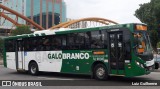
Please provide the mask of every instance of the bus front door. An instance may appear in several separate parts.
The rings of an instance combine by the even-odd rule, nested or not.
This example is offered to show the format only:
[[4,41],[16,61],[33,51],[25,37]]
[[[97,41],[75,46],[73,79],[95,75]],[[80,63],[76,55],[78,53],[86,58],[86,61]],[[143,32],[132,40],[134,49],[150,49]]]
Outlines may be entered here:
[[24,41],[22,39],[18,39],[16,43],[16,69],[19,70],[23,70],[24,68],[24,63],[25,65],[24,60],[24,46],[23,48],[24,44]]
[[123,32],[110,32],[108,36],[110,37],[108,37],[109,39],[109,45],[108,43],[109,47],[109,71],[110,75],[118,75],[122,76],[120,75],[124,76],[124,71],[125,73],[124,68],[125,70],[124,66],[125,62],[124,64],[124,53],[123,49],[124,49],[123,45],[124,47],[123,42]]

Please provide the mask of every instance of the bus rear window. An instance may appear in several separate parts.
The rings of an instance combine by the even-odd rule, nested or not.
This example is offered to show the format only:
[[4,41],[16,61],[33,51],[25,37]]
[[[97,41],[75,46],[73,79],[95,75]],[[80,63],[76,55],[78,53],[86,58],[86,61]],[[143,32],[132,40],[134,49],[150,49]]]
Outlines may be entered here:
[[15,44],[14,40],[6,40],[5,42],[5,46],[6,52],[14,52],[15,50],[14,42]]

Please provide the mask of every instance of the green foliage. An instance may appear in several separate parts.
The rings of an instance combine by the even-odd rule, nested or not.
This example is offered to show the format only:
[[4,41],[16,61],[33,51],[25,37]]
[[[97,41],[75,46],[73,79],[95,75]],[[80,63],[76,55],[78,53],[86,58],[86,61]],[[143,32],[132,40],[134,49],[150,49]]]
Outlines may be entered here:
[[155,29],[153,30],[158,30],[158,27],[160,23],[160,0],[151,0],[151,2],[142,4],[141,3],[140,8],[135,11],[135,16],[142,22],[147,24],[149,29],[150,30]]
[[157,47],[158,39],[158,32],[155,30],[151,30],[150,33],[150,37],[152,46],[155,51],[156,51]]
[[30,26],[22,25],[21,26],[17,26],[16,29],[11,32],[12,37],[13,36],[25,34],[29,34],[32,33],[32,32],[29,27]]
[[158,41],[158,32],[156,31],[160,29],[160,0],[151,0],[151,2],[142,4],[141,3],[140,8],[135,11],[135,16],[142,22],[147,24],[148,26],[149,31],[150,29],[149,33],[150,31],[151,42],[154,49],[156,52],[156,48]]
[[157,48],[160,48],[160,42],[157,43]]

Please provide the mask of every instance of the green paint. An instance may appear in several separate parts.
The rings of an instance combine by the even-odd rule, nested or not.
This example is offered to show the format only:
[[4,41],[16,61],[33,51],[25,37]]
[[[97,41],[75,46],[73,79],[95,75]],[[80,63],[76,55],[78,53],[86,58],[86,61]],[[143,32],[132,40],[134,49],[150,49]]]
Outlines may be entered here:
[[[146,71],[146,69],[139,66],[134,62],[137,61],[141,63],[142,64],[146,63],[145,62],[135,55],[133,49],[131,49],[131,54],[132,58],[131,59],[130,58],[131,62],[128,66],[128,64],[125,64],[125,66],[124,70],[110,70],[110,68],[109,64],[106,60],[110,61],[108,60],[108,49],[94,49],[92,50],[63,50],[62,53],[54,53],[50,52],[50,53],[45,56],[47,56],[49,60],[62,59],[62,65],[61,72],[63,73],[67,73],[84,74],[90,74],[92,73],[91,68],[92,70],[93,63],[99,61],[105,64],[110,74],[117,75],[123,75],[127,77],[139,76],[140,75],[149,74],[150,72],[151,71]],[[60,34],[65,34],[77,32],[84,32],[98,30],[102,30],[106,29],[107,30],[121,28],[127,28],[132,32],[134,32],[134,24],[130,23],[132,24],[121,24],[109,26],[98,27],[92,28],[78,29],[67,31],[56,31],[56,33],[55,35]],[[14,36],[6,38],[6,40],[9,39],[28,38],[31,37],[36,37],[32,34],[27,34],[29,35]],[[106,53],[103,55],[95,55],[94,56],[93,51],[103,51]],[[6,52],[4,48],[4,66],[7,67],[6,56]],[[131,36],[131,47],[133,47],[133,36]],[[43,36],[47,35],[45,33],[41,33],[42,37]],[[37,34],[36,34],[36,36],[41,36]],[[54,33],[52,34],[54,35]],[[79,59],[81,60],[78,60]]]
[[66,34],[70,33],[83,32],[91,31],[100,30],[107,29],[107,30],[111,29],[124,28],[122,27],[128,28],[132,33],[134,30],[134,25],[136,24],[131,23],[129,24],[121,24],[106,26],[98,27],[90,28],[86,28],[73,30],[65,31],[56,32],[56,34]]
[[39,36],[39,34],[35,34],[35,36]]
[[42,37],[43,36],[47,35],[45,33],[41,33]]
[[[70,59],[66,60],[64,59],[62,63],[62,67],[61,72],[68,73],[84,74],[91,74],[91,70],[92,64],[96,61],[103,61],[108,59],[108,54],[107,56],[105,55],[93,55],[93,51],[99,51],[97,50],[64,50],[63,53],[71,53],[69,54],[76,53],[80,53],[84,54],[87,53],[89,54],[89,58],[87,57],[89,59],[85,59],[85,58],[81,60],[74,60]],[[103,49],[102,51],[107,51]]]

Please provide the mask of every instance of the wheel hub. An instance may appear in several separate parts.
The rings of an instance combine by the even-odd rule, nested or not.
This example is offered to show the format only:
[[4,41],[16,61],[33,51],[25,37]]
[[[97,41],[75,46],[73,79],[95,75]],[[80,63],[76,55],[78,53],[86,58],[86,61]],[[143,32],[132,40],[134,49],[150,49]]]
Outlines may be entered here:
[[31,72],[34,73],[36,72],[36,67],[34,66],[31,67]]
[[100,77],[104,76],[105,72],[104,68],[98,68],[97,71],[97,73],[96,73],[98,77]]

